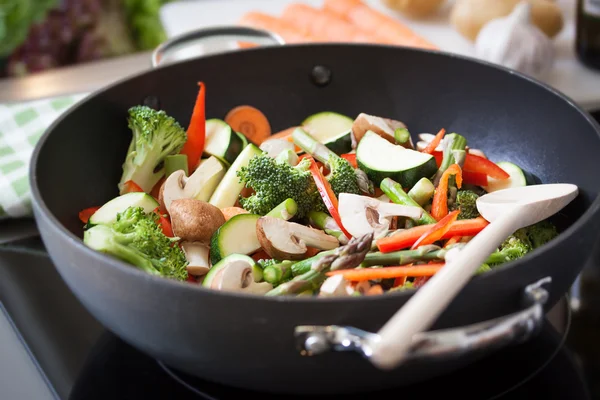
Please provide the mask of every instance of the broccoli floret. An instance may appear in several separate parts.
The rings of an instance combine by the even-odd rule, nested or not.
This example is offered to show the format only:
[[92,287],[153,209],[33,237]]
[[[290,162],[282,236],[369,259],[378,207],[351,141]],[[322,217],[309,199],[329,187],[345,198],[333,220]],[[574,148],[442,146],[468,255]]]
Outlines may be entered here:
[[187,262],[184,252],[174,243],[177,239],[165,236],[157,222],[158,215],[151,213],[146,214],[142,207],[131,207],[118,214],[115,223],[110,226],[104,225],[96,225],[86,230],[84,234],[84,243],[89,247],[98,251],[110,254],[134,265],[150,274],[159,275],[170,279],[183,280],[187,279]]
[[480,216],[480,214],[477,209],[476,202],[479,197],[475,192],[468,190],[459,190],[456,196],[456,200],[453,204],[451,208],[453,210],[460,209],[460,212],[458,216],[458,220],[476,218]]
[[349,162],[333,153],[330,156],[327,164],[330,171],[326,178],[330,184],[332,189],[337,197],[341,193],[362,194],[358,182],[358,177],[355,170]]
[[135,106],[129,109],[128,125],[133,134],[125,161],[122,167],[123,171],[119,186],[120,193],[124,195],[124,186],[125,182],[132,180],[146,192],[150,192],[155,185],[164,175],[164,160],[166,156],[179,153],[188,138],[186,132],[175,119],[169,116],[163,111],[158,111],[146,106]]
[[[316,159],[326,165],[329,170],[329,174],[325,177],[330,184],[333,191],[336,196],[342,193],[362,194],[359,184],[359,176],[348,160],[341,157],[319,142],[312,136],[302,129],[298,128],[293,132],[292,137],[295,144],[311,155]],[[369,186],[363,183],[363,186]]]
[[506,262],[518,259],[524,256],[532,250],[532,245],[527,234],[527,228],[523,228],[518,230],[511,235],[500,245],[498,250],[490,255],[486,263],[491,266],[495,266]]
[[243,208],[254,214],[265,215],[288,198],[292,198],[298,204],[296,218],[302,218],[313,210],[322,209],[324,205],[309,170],[311,161],[305,159],[293,167],[286,163],[279,163],[267,154],[267,152],[252,158],[249,162],[247,167],[243,167],[236,173],[242,183],[256,192],[249,197],[239,199]]
[[545,220],[537,223],[527,228],[527,233],[533,249],[537,248],[547,243],[559,235],[556,227],[551,221]]

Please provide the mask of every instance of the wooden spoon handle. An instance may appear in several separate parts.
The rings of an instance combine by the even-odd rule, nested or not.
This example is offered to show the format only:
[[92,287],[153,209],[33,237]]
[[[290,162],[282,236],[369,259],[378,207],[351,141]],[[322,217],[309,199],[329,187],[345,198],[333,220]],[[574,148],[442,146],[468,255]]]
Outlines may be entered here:
[[477,235],[454,257],[422,287],[405,304],[379,331],[380,339],[374,346],[371,362],[381,369],[391,369],[400,364],[411,345],[413,336],[417,333],[428,329],[458,293],[471,278],[474,273],[494,250],[511,234],[521,226],[523,208],[518,208],[495,220]]

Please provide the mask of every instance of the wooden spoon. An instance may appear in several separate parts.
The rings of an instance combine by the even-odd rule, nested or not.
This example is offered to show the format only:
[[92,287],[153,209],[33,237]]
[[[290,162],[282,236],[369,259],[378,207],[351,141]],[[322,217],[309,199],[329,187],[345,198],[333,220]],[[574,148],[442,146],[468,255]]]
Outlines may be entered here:
[[477,199],[477,207],[480,213],[490,224],[470,241],[463,249],[456,253],[450,260],[446,260],[446,265],[412,296],[409,300],[379,331],[380,340],[373,344],[372,363],[382,369],[392,369],[400,364],[412,344],[412,339],[415,334],[427,330],[470,279],[478,268],[500,245],[505,239],[517,230],[545,219],[556,213],[572,201],[578,194],[577,186],[570,184],[546,184],[506,189],[487,194]]

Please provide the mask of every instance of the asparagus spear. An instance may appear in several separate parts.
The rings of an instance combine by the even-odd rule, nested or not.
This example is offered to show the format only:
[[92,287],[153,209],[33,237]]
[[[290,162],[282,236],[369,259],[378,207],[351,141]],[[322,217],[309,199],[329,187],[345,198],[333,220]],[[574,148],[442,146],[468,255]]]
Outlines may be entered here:
[[434,194],[435,189],[433,184],[430,180],[423,176],[409,191],[408,196],[421,206],[423,206],[430,201]]
[[343,245],[347,244],[349,240],[346,236],[341,230],[335,220],[325,212],[315,211],[311,211],[308,215],[309,223],[316,228],[323,230],[326,233],[337,238],[339,242]]
[[[411,206],[423,208],[405,192],[400,184],[389,178],[382,179],[380,186],[381,190],[386,194],[393,203],[400,204],[406,206]],[[416,225],[421,225],[434,224],[438,222],[424,209],[422,215],[418,220],[414,221]]]
[[267,282],[272,284],[275,286],[288,279],[292,276],[292,272],[291,267],[294,263],[293,261],[287,260],[280,263],[268,266],[263,270],[263,279]]
[[364,266],[370,266],[379,265],[383,266],[396,265],[404,265],[420,261],[444,260],[449,250],[462,247],[465,245],[463,244],[457,244],[446,248],[441,248],[435,245],[428,245],[422,246],[414,250],[405,250],[387,253],[375,252],[367,254],[363,263]]
[[434,180],[434,185],[437,186],[442,175],[451,164],[458,164],[462,169],[466,155],[466,147],[467,141],[463,136],[456,133],[452,133],[445,136],[443,140],[443,158]]
[[281,203],[268,213],[267,216],[278,218],[286,220],[289,220],[295,216],[298,208],[296,203],[294,199],[288,198]]
[[313,260],[309,270],[287,282],[280,285],[265,294],[267,296],[275,296],[295,294],[311,290],[316,291],[327,277],[325,273],[331,270],[348,269],[356,267],[364,260],[365,256],[369,250],[373,239],[373,232],[358,238],[352,238],[348,244],[337,248],[331,251],[331,253],[317,258],[318,255],[307,260]]

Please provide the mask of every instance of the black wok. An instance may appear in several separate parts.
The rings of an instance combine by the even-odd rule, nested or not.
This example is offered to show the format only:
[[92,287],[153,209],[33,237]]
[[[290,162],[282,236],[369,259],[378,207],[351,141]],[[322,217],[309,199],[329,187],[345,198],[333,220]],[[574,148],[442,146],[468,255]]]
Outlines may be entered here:
[[[219,383],[259,390],[292,393],[328,393],[378,389],[421,381],[467,364],[485,353],[536,334],[545,312],[567,291],[595,248],[600,222],[600,181],[596,175],[600,143],[599,129],[591,117],[558,92],[517,73],[470,59],[436,52],[374,45],[319,44],[260,48],[209,56],[165,66],[124,80],[94,94],[70,110],[43,135],[33,155],[31,182],[36,220],[44,242],[60,274],[81,302],[103,325],[134,346],[173,367]],[[463,336],[429,332],[416,340],[412,360],[392,371],[380,371],[368,361],[368,332],[376,332],[413,293],[409,292],[362,298],[270,298],[213,291],[189,284],[159,278],[83,246],[78,210],[100,204],[116,196],[123,161],[131,135],[126,123],[127,108],[144,102],[163,109],[185,125],[189,121],[199,80],[207,84],[207,117],[223,117],[228,110],[239,104],[252,104],[267,114],[274,131],[298,123],[303,117],[326,109],[354,116],[362,112],[403,120],[413,133],[436,131],[441,127],[464,134],[472,148],[483,149],[491,159],[513,161],[548,183],[558,182],[578,184],[580,195],[554,219],[563,231],[558,239],[517,261],[505,265],[472,280],[437,321],[433,329],[456,328]],[[349,326],[359,330],[309,328],[315,326]],[[494,319],[500,319],[465,329],[465,325]]]

